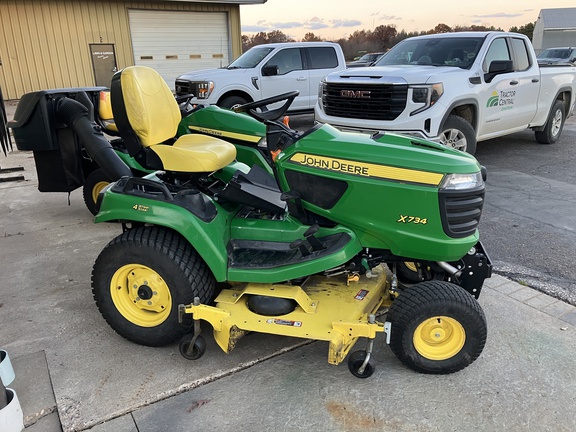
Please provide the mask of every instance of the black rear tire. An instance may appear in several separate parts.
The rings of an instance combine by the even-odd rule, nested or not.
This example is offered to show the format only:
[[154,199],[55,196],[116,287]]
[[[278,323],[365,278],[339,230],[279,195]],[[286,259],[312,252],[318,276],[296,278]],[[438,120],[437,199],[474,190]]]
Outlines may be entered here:
[[535,131],[535,137],[537,142],[541,144],[553,144],[558,140],[562,132],[565,120],[565,108],[564,104],[561,100],[557,100],[554,104],[548,118],[546,125],[542,131]]
[[148,346],[163,346],[178,340],[190,330],[192,320],[190,315],[185,315],[182,325],[178,321],[178,304],[191,304],[196,296],[203,304],[211,300],[214,292],[215,280],[208,267],[186,239],[176,232],[162,227],[139,227],[125,232],[111,241],[100,254],[95,263],[92,274],[92,290],[97,306],[107,322],[118,334],[135,343]]
[[104,173],[101,169],[98,168],[89,174],[86,178],[83,187],[83,196],[85,204],[89,211],[95,216],[99,210],[97,203],[98,194],[102,191],[102,189],[108,185],[111,181]]
[[443,281],[426,281],[417,284],[402,292],[394,301],[389,311],[387,321],[391,322],[390,348],[403,364],[417,372],[435,374],[449,374],[465,368],[478,358],[484,347],[487,336],[487,327],[485,315],[477,301],[464,289],[454,284]]

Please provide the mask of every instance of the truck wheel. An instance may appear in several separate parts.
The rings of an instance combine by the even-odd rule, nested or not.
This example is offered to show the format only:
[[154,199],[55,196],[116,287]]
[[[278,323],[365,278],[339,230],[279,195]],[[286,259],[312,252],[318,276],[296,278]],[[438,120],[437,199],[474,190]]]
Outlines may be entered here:
[[454,115],[449,115],[442,128],[439,137],[442,144],[468,153],[474,155],[476,150],[476,134],[470,123],[461,117]]
[[178,304],[193,304],[194,297],[198,296],[201,302],[208,302],[213,296],[215,281],[209,269],[186,239],[176,232],[160,227],[138,227],[125,232],[111,241],[100,254],[95,263],[92,274],[92,289],[94,298],[101,313],[110,326],[119,334],[130,341],[146,346],[162,346],[174,342],[191,330],[191,316],[183,316],[185,320],[181,325],[178,320]]
[[479,356],[485,345],[487,334],[486,318],[480,306],[472,296],[462,288],[452,283],[441,281],[427,281],[415,285],[411,288],[403,291],[392,303],[387,319],[391,324],[390,347],[399,360],[408,367],[420,373],[445,374],[456,372],[468,366]]
[[94,215],[98,214],[99,209],[97,206],[98,195],[111,181],[104,173],[101,169],[97,169],[92,172],[86,177],[83,187],[83,196],[85,204],[89,211]]
[[542,131],[535,131],[535,137],[537,142],[541,144],[554,144],[559,138],[562,131],[565,119],[565,107],[563,101],[557,100],[553,106],[548,119],[544,128]]
[[237,106],[245,104],[249,101],[244,98],[239,96],[230,96],[225,98],[217,105],[220,107],[229,109],[234,107]]

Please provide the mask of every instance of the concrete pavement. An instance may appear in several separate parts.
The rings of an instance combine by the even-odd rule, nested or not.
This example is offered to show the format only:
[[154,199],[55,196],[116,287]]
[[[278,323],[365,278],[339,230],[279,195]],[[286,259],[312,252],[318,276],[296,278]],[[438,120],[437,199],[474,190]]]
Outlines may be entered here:
[[488,317],[489,333],[486,349],[477,361],[461,372],[446,376],[420,375],[402,366],[379,336],[375,350],[376,373],[365,381],[352,377],[345,364],[334,366],[327,364],[327,344],[256,334],[247,335],[230,355],[223,354],[207,333],[208,351],[202,359],[191,363],[180,356],[177,345],[160,348],[145,348],[126,341],[113,332],[99,314],[91,295],[90,275],[93,262],[106,243],[121,231],[115,224],[94,225],[78,191],[71,193],[69,206],[66,194],[38,193],[32,153],[15,152],[6,157],[0,156],[0,168],[24,166],[25,181],[0,184],[0,347],[8,351],[17,374],[13,384],[22,405],[28,431],[140,431],[301,431],[430,431],[434,430],[521,431],[576,431],[576,307],[496,275],[487,281],[479,301]]

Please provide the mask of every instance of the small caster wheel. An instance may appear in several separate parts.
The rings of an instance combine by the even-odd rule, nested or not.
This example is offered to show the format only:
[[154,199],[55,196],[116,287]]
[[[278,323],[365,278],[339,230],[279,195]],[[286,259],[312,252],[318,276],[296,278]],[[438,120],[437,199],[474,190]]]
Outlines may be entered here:
[[179,345],[179,351],[183,357],[189,360],[196,360],[202,357],[206,350],[206,343],[204,338],[199,334],[194,343],[193,349],[191,354],[187,353],[193,338],[193,334],[186,334],[181,338]]
[[363,363],[366,358],[366,351],[360,350],[352,353],[348,360],[348,367],[350,371],[355,377],[362,378],[367,378],[371,376],[375,371],[375,367],[373,363],[369,360],[362,373],[359,373],[359,370]]

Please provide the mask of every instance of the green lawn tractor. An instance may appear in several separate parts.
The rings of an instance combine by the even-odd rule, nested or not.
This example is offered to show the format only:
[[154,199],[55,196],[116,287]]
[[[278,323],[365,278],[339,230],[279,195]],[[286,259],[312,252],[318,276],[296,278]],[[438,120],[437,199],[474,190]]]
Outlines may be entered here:
[[[316,125],[304,132],[296,132],[279,121],[298,92],[293,92],[236,107],[237,112],[245,112],[265,124],[268,169],[237,161],[237,147],[221,139],[184,134],[169,145],[163,144],[176,135],[180,119],[178,106],[159,74],[146,67],[130,67],[116,73],[112,82],[112,106],[118,131],[130,153],[152,174],[142,177],[124,176],[101,191],[96,222],[120,221],[123,231],[102,250],[93,267],[92,286],[95,301],[105,320],[117,333],[136,343],[156,347],[180,341],[180,352],[187,359],[199,359],[207,348],[201,331],[210,323],[216,343],[228,354],[247,332],[260,332],[329,342],[328,362],[339,365],[347,356],[349,369],[356,377],[365,378],[375,372],[371,349],[379,332],[401,362],[417,372],[443,374],[455,372],[471,364],[483,351],[487,334],[486,318],[477,300],[492,267],[477,230],[484,200],[484,170],[471,155],[425,140],[391,134],[364,135],[340,132],[329,125]],[[367,340],[366,348],[350,352],[360,337]]]

